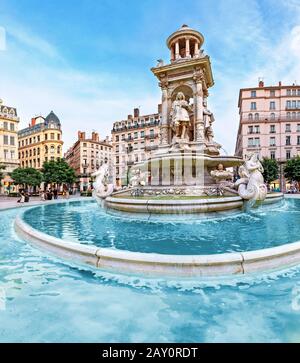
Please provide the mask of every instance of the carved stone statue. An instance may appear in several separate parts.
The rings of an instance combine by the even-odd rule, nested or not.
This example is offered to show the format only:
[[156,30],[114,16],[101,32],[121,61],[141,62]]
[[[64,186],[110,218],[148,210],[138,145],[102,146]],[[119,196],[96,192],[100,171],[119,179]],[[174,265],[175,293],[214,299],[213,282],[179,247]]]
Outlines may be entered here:
[[134,188],[135,187],[144,186],[146,185],[148,176],[148,172],[143,172],[139,169],[132,169],[132,175],[129,181],[130,186]]
[[192,111],[191,107],[185,99],[185,97],[183,93],[178,91],[175,101],[173,101],[172,107],[170,115],[172,118],[172,123],[171,125],[173,130],[175,134],[176,139],[187,140],[188,140],[188,136],[187,132],[190,125],[190,119],[188,111]]
[[109,184],[109,167],[107,163],[103,163],[100,168],[92,174],[93,177],[97,177],[94,183],[94,196],[103,199],[112,194],[112,193],[114,189],[113,184]]
[[235,183],[235,187],[238,191],[240,197],[247,200],[262,201],[266,198],[267,192],[267,188],[264,183],[263,172],[263,168],[258,158],[258,153],[252,153],[247,159],[243,165],[239,169],[239,174],[240,178]]
[[203,112],[203,116],[205,128],[205,136],[206,140],[210,143],[213,143],[214,135],[213,131],[212,124],[214,121],[215,120],[212,112],[210,112],[207,108],[207,102],[205,97],[203,100],[203,108],[204,106]]
[[216,180],[217,184],[218,183],[225,181],[232,181],[233,177],[233,173],[232,172],[225,169],[224,168],[223,164],[219,163],[216,170],[212,170],[210,174],[211,174],[212,178]]

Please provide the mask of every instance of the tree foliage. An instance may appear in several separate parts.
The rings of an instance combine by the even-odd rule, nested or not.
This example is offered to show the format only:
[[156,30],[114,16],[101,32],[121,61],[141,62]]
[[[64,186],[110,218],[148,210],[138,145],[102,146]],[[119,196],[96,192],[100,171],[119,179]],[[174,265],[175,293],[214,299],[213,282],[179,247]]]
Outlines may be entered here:
[[279,175],[279,167],[277,162],[275,159],[263,158],[262,163],[262,165],[264,169],[263,176],[266,183],[268,184],[277,179],[278,179]]
[[293,181],[300,182],[300,156],[298,156],[287,161],[284,170],[284,174],[286,179],[287,179],[291,182]]
[[1,171],[5,170],[5,166],[1,164],[0,165],[0,181],[3,179],[4,175],[5,174]]
[[70,184],[75,182],[76,180],[76,175],[74,169],[70,167],[66,161],[62,159],[58,159],[60,160],[46,162],[43,164],[43,168],[42,170],[44,177],[44,181],[47,183],[66,184]]
[[14,184],[28,186],[39,186],[43,180],[43,176],[41,172],[33,168],[27,167],[29,168],[20,168],[20,167],[16,169],[11,173],[10,174],[11,178],[14,180]]

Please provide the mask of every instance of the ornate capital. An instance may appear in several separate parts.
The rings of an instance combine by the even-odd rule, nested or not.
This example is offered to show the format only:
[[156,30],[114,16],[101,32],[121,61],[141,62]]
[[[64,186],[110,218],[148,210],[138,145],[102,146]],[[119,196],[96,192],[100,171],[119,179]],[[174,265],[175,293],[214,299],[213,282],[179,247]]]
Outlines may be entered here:
[[201,69],[200,67],[197,67],[194,72],[193,78],[196,83],[200,83],[205,82],[205,69]]
[[169,84],[168,79],[166,75],[167,74],[162,74],[160,78],[159,87],[163,89],[167,89]]

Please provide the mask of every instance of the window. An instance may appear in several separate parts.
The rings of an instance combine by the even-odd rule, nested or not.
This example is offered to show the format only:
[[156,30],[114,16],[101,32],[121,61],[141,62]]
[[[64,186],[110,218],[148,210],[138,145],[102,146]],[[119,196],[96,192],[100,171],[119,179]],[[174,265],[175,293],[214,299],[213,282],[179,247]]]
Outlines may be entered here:
[[286,108],[289,109],[291,108],[291,101],[286,101]]
[[4,159],[8,159],[8,154],[9,156],[8,150],[4,150]]
[[134,137],[135,139],[138,138],[138,132],[134,132]]
[[14,136],[10,136],[10,145],[14,146],[15,144],[15,137]]
[[152,128],[150,131],[150,138],[154,138],[154,131]]
[[297,124],[297,132],[300,132],[300,124]]
[[273,149],[270,153],[270,157],[273,161],[276,157],[276,155],[274,150]]
[[248,120],[253,120],[253,114],[251,112],[248,116]]
[[293,89],[292,92],[292,96],[296,96],[296,89]]
[[297,90],[297,95],[300,96],[300,89]]
[[123,134],[122,133],[121,138],[122,141],[125,140],[125,134]]
[[271,113],[270,115],[270,119],[273,120],[275,120],[275,113]]
[[270,90],[270,97],[275,97],[275,90]]
[[256,102],[251,102],[251,110],[256,110]]
[[297,145],[300,145],[300,136],[297,136]]
[[57,140],[60,140],[60,134],[57,134]]
[[3,139],[4,145],[8,145],[8,136],[6,135],[4,135]]
[[276,133],[275,125],[270,125],[270,133]]
[[248,147],[253,147],[253,138],[248,138]]
[[144,138],[145,136],[145,132],[143,131],[141,131],[141,137]]
[[290,150],[287,150],[286,153],[286,160],[289,160],[291,158],[291,154]]
[[45,135],[45,140],[49,139],[48,138],[48,135],[46,133]]
[[260,129],[259,125],[255,125],[254,128],[255,129],[255,133],[260,133]]
[[248,132],[249,134],[253,134],[253,126],[248,126]]
[[287,119],[291,119],[291,113],[289,112],[287,112]]
[[292,112],[292,119],[296,119],[297,115],[296,112]]
[[6,130],[8,130],[8,122],[3,122],[3,128]]
[[270,110],[275,110],[275,101],[270,101]]
[[15,131],[15,127],[14,123],[10,123],[10,131]]
[[259,120],[259,114],[257,113],[255,113],[254,118],[255,120]]
[[286,145],[291,145],[291,136],[286,136]]
[[270,137],[270,146],[276,146],[276,144],[275,137]]
[[117,142],[119,142],[119,135],[116,135],[115,140]]
[[290,96],[291,94],[291,89],[287,89],[287,93],[286,91],[287,96]]
[[254,146],[259,147],[260,145],[260,138],[255,138],[254,141]]
[[291,132],[291,124],[286,124],[285,131],[286,132]]
[[254,90],[252,91],[251,92],[251,97],[256,97],[256,91]]
[[294,100],[292,102],[292,107],[293,109],[297,108],[297,102],[298,101]]

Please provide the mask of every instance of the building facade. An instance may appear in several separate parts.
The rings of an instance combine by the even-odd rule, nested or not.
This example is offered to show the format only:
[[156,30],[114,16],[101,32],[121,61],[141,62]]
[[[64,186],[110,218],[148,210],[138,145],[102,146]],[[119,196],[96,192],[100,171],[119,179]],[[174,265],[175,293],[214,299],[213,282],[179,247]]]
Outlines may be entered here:
[[239,95],[239,100],[238,105],[240,118],[235,151],[236,155],[243,157],[253,151],[259,152],[260,156],[277,160],[280,167],[280,179],[274,183],[274,187],[278,187],[284,192],[289,186],[284,179],[283,172],[285,161],[300,154],[300,86],[295,84],[287,86],[283,85],[279,82],[277,86],[265,86],[263,81],[259,81],[258,87],[241,89]]
[[52,110],[46,118],[39,116],[32,119],[28,127],[19,131],[18,136],[19,156],[20,164],[21,168],[32,167],[36,169],[40,169],[43,167],[43,163],[48,161],[62,159],[62,145],[63,147],[61,124],[59,119]]
[[19,119],[16,108],[4,105],[2,100],[0,100],[0,165],[2,165],[6,168],[1,172],[5,174],[0,186],[0,193],[7,193],[11,191],[14,191],[12,185],[11,186],[12,181],[8,174],[9,173],[19,166],[18,153],[18,129]]
[[75,171],[78,179],[77,182],[77,186],[82,192],[91,189],[93,178],[92,180],[91,174],[97,170],[105,161],[111,165],[112,159],[112,146],[108,137],[104,140],[100,140],[98,133],[92,132],[91,138],[87,138],[85,132],[78,131],[78,139],[70,149],[65,153],[64,157],[66,161]]
[[158,105],[158,112],[156,113],[145,115],[140,115],[139,109],[135,107],[133,115],[128,115],[127,119],[114,122],[112,132],[113,161],[115,172],[115,182],[117,186],[126,185],[128,184],[129,174],[130,167],[136,162],[143,161],[147,159],[151,153],[158,148],[159,142],[159,127],[161,119],[161,105]]

